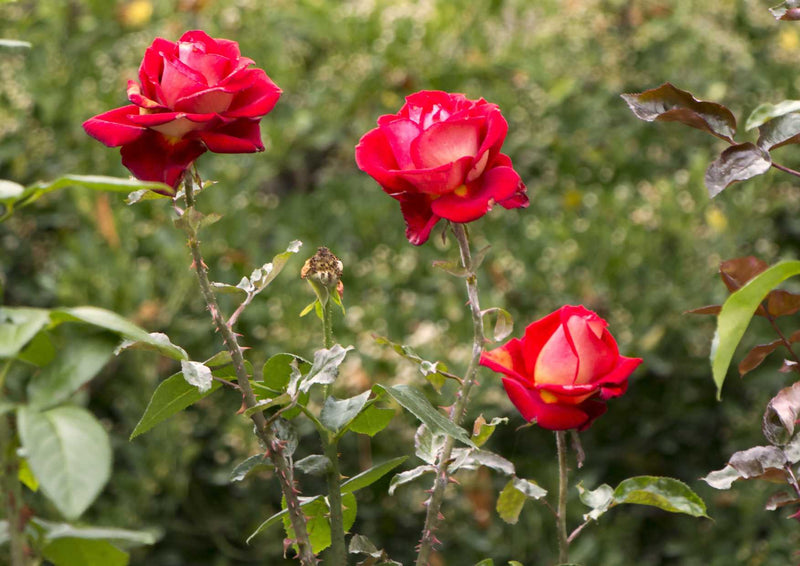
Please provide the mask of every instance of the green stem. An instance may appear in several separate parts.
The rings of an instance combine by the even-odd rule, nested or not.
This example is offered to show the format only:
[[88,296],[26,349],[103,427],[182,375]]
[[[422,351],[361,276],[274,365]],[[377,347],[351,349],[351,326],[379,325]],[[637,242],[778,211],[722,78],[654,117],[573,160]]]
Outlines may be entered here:
[[14,425],[14,418],[9,413],[3,420],[0,432],[0,460],[2,483],[0,487],[3,496],[5,513],[8,523],[8,532],[10,548],[10,566],[26,566],[24,526],[20,516],[22,497],[20,485],[18,478],[18,460],[15,452]]
[[559,486],[557,516],[558,537],[559,545],[559,564],[568,563],[569,539],[567,534],[566,519],[568,480],[566,436],[566,431],[557,431],[556,434],[559,470]]
[[[274,466],[285,498],[290,519],[295,534],[301,566],[315,566],[317,561],[311,546],[306,526],[306,519],[302,512],[294,484],[293,471],[284,454],[284,444],[276,437],[268,425],[262,412],[256,412],[251,415],[258,436],[269,451],[270,458]],[[221,312],[207,274],[207,267],[203,259],[196,230],[184,222],[184,229],[187,234],[193,261],[193,265],[203,297],[211,314],[215,327],[222,337],[225,345],[232,359],[239,387],[242,392],[246,406],[251,409],[258,403],[249,381],[249,376],[245,367],[243,354],[235,333],[230,328]],[[192,175],[187,175],[184,184],[187,209],[183,214],[190,214],[195,206],[194,189]]]
[[[347,561],[341,491],[341,477],[338,458],[338,438],[326,431],[321,436],[325,454],[330,462],[326,476],[328,491],[328,499],[330,510],[331,546],[325,557],[332,566],[346,566]],[[334,345],[333,332],[333,301],[329,296],[322,310],[323,315],[322,319],[324,348],[329,349]],[[323,398],[327,399],[333,388],[327,384],[323,389]],[[328,289],[329,293],[337,291]]]
[[[463,224],[453,224],[452,229],[459,246],[461,263],[467,272],[466,283],[473,328],[472,356],[463,380],[456,396],[456,400],[450,412],[450,421],[459,426],[466,412],[470,392],[474,384],[484,344],[483,318],[479,303],[477,279],[471,254],[468,235]],[[416,566],[428,566],[431,554],[437,541],[435,533],[443,517],[440,512],[444,497],[445,489],[449,480],[448,469],[455,440],[448,436],[438,460],[436,475],[429,500],[417,558]]]

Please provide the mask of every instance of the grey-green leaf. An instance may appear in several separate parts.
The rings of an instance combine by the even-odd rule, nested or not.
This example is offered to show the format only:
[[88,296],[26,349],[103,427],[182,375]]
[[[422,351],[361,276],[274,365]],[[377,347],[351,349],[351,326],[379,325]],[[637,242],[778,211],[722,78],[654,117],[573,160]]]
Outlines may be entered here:
[[721,398],[721,389],[736,348],[745,332],[747,327],[757,308],[761,302],[771,290],[788,278],[800,273],[800,261],[795,260],[779,263],[758,274],[745,285],[729,296],[723,305],[718,317],[715,335],[712,343],[711,354],[713,378],[717,388],[717,398]]
[[608,510],[614,502],[614,489],[604,483],[594,490],[586,490],[581,483],[576,486],[579,492],[579,497],[581,501],[592,509],[590,512],[584,515],[584,520],[596,520]]
[[444,433],[473,448],[477,448],[470,438],[469,434],[462,428],[454,424],[433,407],[421,392],[412,387],[405,385],[386,387],[377,384],[375,388],[386,392],[402,406],[417,417],[420,421],[428,426],[432,433],[437,434]]
[[351,493],[368,486],[377,481],[385,475],[403,463],[409,457],[401,456],[390,460],[381,464],[375,466],[343,482],[341,486],[341,494]]
[[331,463],[328,457],[321,455],[310,455],[294,463],[294,467],[305,474],[319,476],[325,474],[329,468]]
[[127,566],[129,562],[129,555],[106,540],[95,540],[76,538],[60,538],[46,545],[42,551],[44,557],[55,566]]
[[772,161],[769,152],[750,142],[733,145],[724,150],[719,157],[709,165],[705,175],[705,183],[710,197],[712,198],[716,196],[733,183],[746,180],[765,173],[770,169]]
[[614,491],[614,500],[616,504],[638,504],[652,506],[669,512],[685,514],[696,517],[707,517],[705,504],[700,497],[696,494],[684,483],[676,479],[667,477],[640,476],[627,479],[621,482]]
[[436,473],[436,468],[432,465],[422,465],[415,468],[396,474],[390,482],[390,485],[388,489],[388,495],[393,495],[395,490],[400,486],[410,482],[428,473]]
[[107,336],[100,335],[87,337],[71,341],[69,347],[59,351],[54,360],[43,368],[39,373],[32,378],[27,387],[28,398],[31,405],[39,409],[55,405],[67,399],[76,391],[95,376],[104,366],[111,357],[116,341]]
[[763,103],[754,110],[746,120],[745,130],[750,130],[760,126],[775,118],[794,112],[800,111],[800,100],[785,100],[775,104],[769,103]]
[[300,383],[299,388],[300,392],[307,392],[312,385],[319,384],[326,385],[334,382],[338,374],[338,368],[343,362],[346,355],[354,347],[350,346],[346,347],[336,344],[329,349],[322,349],[315,352],[313,364],[307,375],[305,375]]
[[43,309],[20,307],[0,307],[0,359],[15,357],[33,337],[46,325],[50,322],[50,316],[48,311]]
[[497,500],[496,507],[498,514],[506,523],[513,524],[517,523],[520,513],[527,499],[525,495],[515,487],[513,479],[508,482],[499,495]]
[[63,406],[41,412],[25,407],[20,407],[17,412],[19,431],[22,446],[26,452],[29,464],[40,484],[42,490],[66,518],[73,519],[79,517],[101,492],[110,476],[112,456],[108,435],[100,424],[89,412],[77,407]]
[[395,411],[391,409],[380,408],[373,404],[369,406],[355,417],[350,424],[348,429],[356,433],[366,434],[372,437],[386,427],[395,415]]
[[271,469],[273,466],[270,460],[265,454],[261,453],[249,457],[245,460],[236,465],[230,474],[229,479],[231,483],[244,480],[251,472],[262,470]]
[[51,541],[63,538],[71,538],[89,540],[105,540],[127,546],[154,545],[160,537],[157,533],[149,531],[136,531],[111,527],[77,526],[68,523],[52,522],[37,518],[32,520],[38,526],[42,528],[45,534],[45,539]]
[[793,112],[775,118],[759,126],[759,137],[757,141],[758,146],[767,151],[786,145],[800,143],[800,113]]
[[346,429],[351,422],[363,409],[369,398],[371,391],[367,390],[361,394],[351,398],[339,400],[332,396],[326,397],[319,419],[322,425],[327,429],[335,434],[338,434]]

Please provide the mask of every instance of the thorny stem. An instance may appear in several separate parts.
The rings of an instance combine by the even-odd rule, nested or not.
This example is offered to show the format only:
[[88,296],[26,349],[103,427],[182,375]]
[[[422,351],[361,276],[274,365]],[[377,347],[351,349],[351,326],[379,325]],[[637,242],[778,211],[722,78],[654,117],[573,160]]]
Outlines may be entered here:
[[22,499],[20,484],[18,480],[18,462],[15,452],[13,429],[14,429],[13,417],[9,414],[3,420],[0,432],[0,475],[3,479],[0,489],[3,496],[5,513],[8,523],[7,527],[10,546],[10,566],[26,566],[24,525],[20,514]]
[[[321,432],[321,439],[324,447],[324,451],[330,463],[326,475],[330,511],[331,547],[327,554],[327,558],[333,566],[347,566],[347,553],[345,544],[341,489],[341,477],[338,459],[338,437],[327,432]],[[322,309],[322,320],[324,343],[324,348],[329,349],[333,346],[333,301],[329,296]],[[331,387],[327,385],[323,389],[323,395],[326,400],[331,393]]]
[[559,550],[559,563],[567,563],[569,546],[570,541],[567,535],[566,520],[568,481],[567,454],[566,435],[566,431],[557,431],[556,434],[559,470],[559,483],[558,506],[557,519]]
[[[484,344],[484,336],[483,319],[479,303],[477,277],[471,254],[468,235],[463,224],[453,224],[452,229],[459,246],[461,262],[467,273],[466,285],[473,325],[473,339],[471,360],[457,394],[456,400],[450,411],[450,421],[459,426],[466,412],[470,392],[475,382],[475,378]],[[448,435],[438,461],[436,475],[430,497],[427,503],[427,513],[420,543],[416,566],[428,566],[431,553],[436,542],[435,532],[443,518],[440,511],[443,502],[445,489],[449,479],[448,469],[455,440]]]
[[[301,566],[313,566],[317,564],[317,560],[313,552],[306,527],[306,521],[301,509],[294,483],[292,468],[288,464],[284,452],[284,446],[267,425],[266,419],[262,413],[257,411],[251,415],[257,435],[266,447],[277,474],[287,506],[292,527],[294,530]],[[235,334],[228,325],[219,307],[207,274],[207,267],[203,260],[196,229],[187,222],[182,225],[187,234],[193,261],[192,266],[196,273],[201,291],[216,328],[221,335],[233,362],[238,385],[248,408],[255,407],[257,401],[249,382],[242,351]],[[187,175],[184,184],[187,209],[183,214],[187,214],[195,208],[194,189],[192,175]]]

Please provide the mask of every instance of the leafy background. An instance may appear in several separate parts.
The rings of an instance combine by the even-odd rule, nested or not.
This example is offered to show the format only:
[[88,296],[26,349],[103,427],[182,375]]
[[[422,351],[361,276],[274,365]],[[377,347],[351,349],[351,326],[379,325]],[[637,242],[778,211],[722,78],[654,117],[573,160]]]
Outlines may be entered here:
[[[590,564],[785,565],[800,546],[797,523],[762,509],[769,492],[753,484],[718,493],[697,480],[737,450],[760,443],[759,418],[768,399],[788,381],[775,359],[743,380],[730,379],[717,404],[707,358],[714,320],[681,314],[690,308],[721,301],[725,293],[715,274],[720,260],[751,253],[771,262],[798,254],[800,196],[790,179],[776,172],[734,187],[710,202],[702,182],[705,167],[724,143],[674,124],[645,125],[631,115],[618,95],[668,82],[727,105],[742,120],[759,102],[798,98],[799,28],[773,20],[764,1],[554,0],[272,0],[25,0],[0,2],[0,37],[30,41],[32,50],[0,50],[0,177],[26,184],[67,173],[127,175],[117,153],[89,139],[79,125],[90,116],[125,103],[124,88],[155,35],[174,39],[190,28],[233,39],[285,92],[262,126],[268,150],[256,155],[202,157],[199,171],[220,184],[201,195],[201,206],[225,216],[205,233],[206,257],[215,279],[234,283],[298,238],[306,244],[300,255],[243,316],[240,325],[255,365],[281,350],[308,356],[322,342],[315,319],[296,316],[312,296],[298,275],[302,259],[327,244],[344,261],[346,317],[337,321],[337,341],[358,346],[339,378],[341,391],[359,392],[373,383],[422,382],[415,368],[373,340],[373,332],[413,345],[423,356],[462,370],[469,355],[470,326],[461,282],[431,268],[432,260],[455,256],[454,243],[435,236],[421,249],[407,244],[397,204],[354,166],[353,147],[380,114],[397,111],[405,95],[420,89],[446,89],[499,104],[511,126],[504,148],[530,189],[531,207],[521,211],[496,210],[470,228],[476,245],[492,244],[480,278],[483,306],[503,306],[515,316],[516,331],[564,303],[583,304],[607,318],[623,353],[645,358],[628,391],[582,438],[589,460],[578,476],[588,488],[645,473],[682,478],[706,499],[713,522],[634,507],[613,510],[576,541],[572,559]],[[127,353],[113,360],[80,397],[111,432],[115,461],[112,482],[84,519],[95,524],[161,529],[163,536],[156,546],[135,551],[132,564],[167,565],[281,564],[281,534],[275,529],[244,546],[244,537],[279,507],[278,487],[268,474],[231,485],[227,480],[231,467],[256,451],[234,394],[219,395],[133,441],[127,440],[158,382],[176,369],[151,353]],[[126,206],[121,196],[68,190],[45,197],[0,226],[0,280],[6,305],[96,305],[125,314],[149,330],[166,332],[195,359],[206,359],[220,348],[194,286],[186,247],[163,201]],[[485,557],[519,560],[528,566],[554,562],[554,531],[548,511],[528,502],[517,525],[505,525],[492,510],[504,480],[482,470],[463,477],[444,508],[447,520],[437,564],[470,565]],[[484,371],[470,417],[508,415],[512,421],[493,436],[489,447],[513,460],[521,476],[555,485],[553,435],[523,424],[490,372]],[[393,558],[410,563],[422,520],[423,481],[387,497],[385,480],[359,494],[359,516],[353,529],[386,546]],[[369,465],[411,451],[413,420],[404,414],[369,445],[354,438],[342,444],[343,472],[352,476]],[[772,338],[756,321],[745,340],[751,345]],[[793,148],[777,153],[787,166],[800,166]],[[580,522],[581,506],[573,489],[571,524]],[[40,497],[28,494],[36,511],[54,513]],[[319,450],[310,435],[296,457]],[[304,493],[316,493],[323,487],[302,477]]]

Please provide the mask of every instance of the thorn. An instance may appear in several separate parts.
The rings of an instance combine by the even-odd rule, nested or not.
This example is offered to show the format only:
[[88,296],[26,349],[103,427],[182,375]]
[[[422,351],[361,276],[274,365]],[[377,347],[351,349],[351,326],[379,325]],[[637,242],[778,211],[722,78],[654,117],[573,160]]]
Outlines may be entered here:
[[455,478],[451,476],[448,476],[447,479],[449,483],[452,483],[456,485],[461,485],[459,481]]
[[438,514],[438,520],[441,521],[445,519],[444,515],[440,512]]

